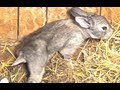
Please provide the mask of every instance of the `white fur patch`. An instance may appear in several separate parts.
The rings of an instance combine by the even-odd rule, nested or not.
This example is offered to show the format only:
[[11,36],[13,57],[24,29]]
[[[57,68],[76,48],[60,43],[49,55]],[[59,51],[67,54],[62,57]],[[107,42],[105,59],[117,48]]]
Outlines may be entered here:
[[7,78],[3,78],[0,82],[1,83],[9,83],[8,79]]

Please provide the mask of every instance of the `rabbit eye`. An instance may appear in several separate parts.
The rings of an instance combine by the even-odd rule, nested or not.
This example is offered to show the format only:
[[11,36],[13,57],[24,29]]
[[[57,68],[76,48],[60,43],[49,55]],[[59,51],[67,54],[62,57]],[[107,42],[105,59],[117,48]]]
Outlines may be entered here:
[[103,30],[107,30],[107,27],[105,26],[102,27]]

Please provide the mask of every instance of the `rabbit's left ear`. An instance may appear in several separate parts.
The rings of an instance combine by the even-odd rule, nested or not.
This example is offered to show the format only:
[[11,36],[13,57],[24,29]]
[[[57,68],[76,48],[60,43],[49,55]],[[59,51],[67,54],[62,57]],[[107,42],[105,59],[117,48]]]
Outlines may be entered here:
[[90,28],[92,24],[92,20],[90,20],[86,17],[79,16],[75,17],[75,21],[83,28],[89,29]]

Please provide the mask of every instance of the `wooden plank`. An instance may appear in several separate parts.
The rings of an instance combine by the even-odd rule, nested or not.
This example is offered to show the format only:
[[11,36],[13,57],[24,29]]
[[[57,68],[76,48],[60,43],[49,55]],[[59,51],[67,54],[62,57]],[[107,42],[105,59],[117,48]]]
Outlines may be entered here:
[[22,37],[28,35],[28,34],[33,32],[39,28],[43,26],[44,26],[45,22],[45,10],[39,7],[20,7],[20,37]]
[[79,8],[88,12],[95,13],[99,15],[100,11],[100,7],[81,7]]
[[4,42],[2,43],[7,42],[11,42],[16,40],[17,32],[17,7],[0,7],[0,16],[1,14],[0,19],[0,41],[1,43]]
[[48,22],[50,22],[62,19],[68,18],[67,11],[66,7],[48,7]]
[[112,21],[112,13],[110,9],[112,8],[109,7],[102,7],[102,11],[101,15],[105,16],[107,20],[111,23]]
[[119,23],[120,21],[120,7],[110,7],[111,14],[110,12],[111,15],[112,13],[111,17],[112,23]]

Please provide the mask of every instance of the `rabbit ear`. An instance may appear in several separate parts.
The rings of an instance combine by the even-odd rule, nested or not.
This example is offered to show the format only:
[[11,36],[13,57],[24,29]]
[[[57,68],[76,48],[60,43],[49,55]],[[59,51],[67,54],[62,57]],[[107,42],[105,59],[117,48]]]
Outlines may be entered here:
[[71,15],[75,17],[78,16],[88,16],[88,13],[84,11],[77,7],[72,7],[74,8],[71,8],[70,13],[73,14]]
[[20,52],[18,57],[15,61],[11,66],[15,66],[21,63],[26,63],[26,60],[23,58],[22,53],[22,52]]
[[15,66],[21,63],[26,63],[26,60],[24,58],[20,57],[19,56],[11,66]]
[[87,17],[83,17],[77,16],[76,18],[75,16],[75,21],[82,27],[88,29],[91,25],[91,21],[90,23]]

